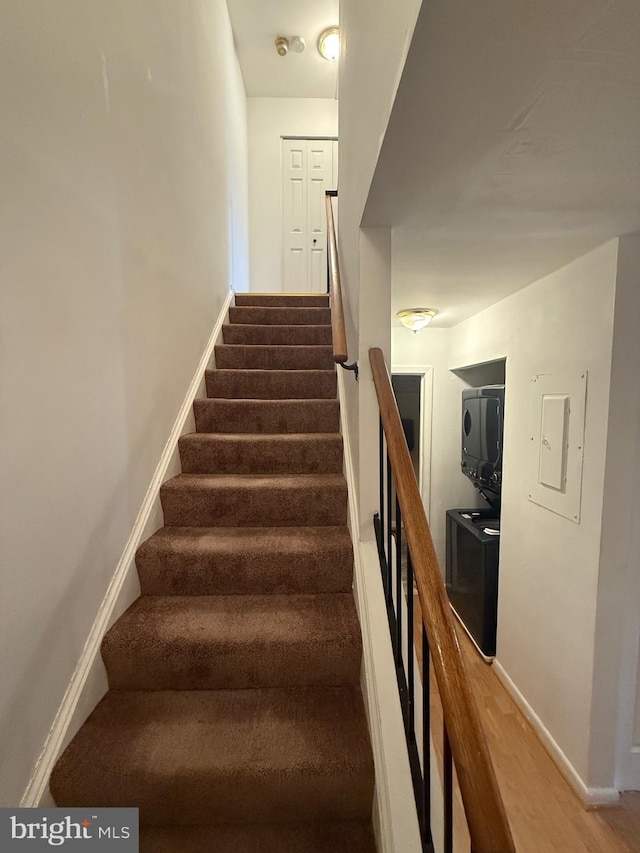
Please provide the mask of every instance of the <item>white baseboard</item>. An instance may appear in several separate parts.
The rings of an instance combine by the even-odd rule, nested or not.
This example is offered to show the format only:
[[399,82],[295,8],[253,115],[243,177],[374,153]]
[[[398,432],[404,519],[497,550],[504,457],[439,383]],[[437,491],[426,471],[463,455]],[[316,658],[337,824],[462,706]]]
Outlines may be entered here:
[[338,369],[338,392],[341,403],[341,427],[344,445],[344,470],[348,485],[349,519],[354,548],[354,593],[360,621],[363,645],[362,689],[369,726],[375,769],[375,784],[373,822],[379,853],[418,853],[422,850],[395,671],[395,666],[389,640],[387,616],[380,575],[378,552],[374,541],[360,542],[357,494],[344,395],[344,375]]
[[194,429],[192,408],[194,399],[203,392],[205,371],[211,362],[215,344],[219,337],[234,293],[229,291],[179,411],[124,549],[90,632],[22,799],[19,807],[42,807],[53,804],[48,789],[48,782],[58,756],[108,688],[100,654],[100,645],[107,630],[140,593],[135,566],[135,553],[141,542],[163,525],[159,494],[160,487],[167,479],[180,471],[178,441],[181,435]]
[[619,800],[619,792],[614,788],[602,788],[588,787],[579,775],[561,748],[496,658],[493,663],[493,668],[498,678],[534,730],[537,736],[564,777],[586,808],[594,808],[598,806],[616,804]]

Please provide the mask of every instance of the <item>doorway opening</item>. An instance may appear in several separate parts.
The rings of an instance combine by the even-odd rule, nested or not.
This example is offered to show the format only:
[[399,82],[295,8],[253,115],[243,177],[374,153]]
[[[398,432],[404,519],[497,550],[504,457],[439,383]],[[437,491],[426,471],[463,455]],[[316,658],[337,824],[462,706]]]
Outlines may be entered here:
[[392,384],[409,449],[423,505],[428,519],[430,508],[431,430],[432,389],[433,373],[431,367],[398,366],[393,368],[392,377]]
[[[423,505],[428,520],[430,505],[431,406],[432,402],[432,367],[404,367],[393,368],[391,380],[414,470]],[[391,528],[395,531],[395,498],[393,498],[391,508]],[[406,551],[406,538],[401,536],[402,550]],[[403,566],[406,566],[406,559],[403,559]],[[406,595],[406,576],[404,578]]]

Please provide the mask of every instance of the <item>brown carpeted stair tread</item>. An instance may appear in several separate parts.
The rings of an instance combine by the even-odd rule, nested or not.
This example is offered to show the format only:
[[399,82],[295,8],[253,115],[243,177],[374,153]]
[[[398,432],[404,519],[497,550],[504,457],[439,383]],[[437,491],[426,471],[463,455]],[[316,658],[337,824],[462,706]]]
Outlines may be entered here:
[[331,320],[330,308],[326,307],[276,307],[254,306],[230,306],[229,311],[229,319],[231,323],[257,325],[331,325]]
[[346,524],[347,492],[346,480],[341,473],[324,474],[274,475],[226,475],[180,474],[164,483],[159,491],[166,525],[185,526],[321,526],[325,525],[338,526]]
[[144,827],[140,833],[140,853],[377,853],[370,821],[342,821],[338,822],[320,822],[309,824],[218,825],[191,827]]
[[337,395],[337,376],[333,367],[329,370],[299,370],[225,369],[207,370],[205,376],[206,380],[207,396],[211,398],[264,399],[335,399]]
[[194,404],[194,413],[197,432],[278,434],[332,432],[339,432],[339,408],[338,401],[334,399],[241,400],[211,399],[195,399]]
[[373,790],[373,767],[361,692],[358,687],[273,688],[254,690],[108,692],[57,762],[50,782],[55,801],[63,807],[138,806],[141,824],[259,823],[271,821],[312,821],[367,820],[371,813]]
[[333,359],[333,350],[331,346],[294,346],[282,345],[274,346],[227,344],[215,345],[215,364],[218,369],[305,370],[330,370],[336,368]]
[[343,471],[343,450],[342,435],[335,433],[319,433],[276,435],[193,433],[180,437],[179,448],[183,473],[242,473],[269,474],[286,473],[293,474],[338,473]]
[[347,527],[220,528],[163,527],[141,545],[135,555],[143,595],[206,595],[279,594],[349,592],[352,586],[353,558],[351,538]]
[[237,293],[235,296],[235,304],[239,306],[291,307],[329,307],[329,298],[328,294],[314,294],[300,293],[296,294],[276,293]]
[[295,325],[291,324],[281,325],[224,324],[222,330],[224,344],[265,345],[332,345],[331,329],[330,325]]
[[192,596],[141,596],[112,627],[103,640],[102,652],[111,690],[196,690],[322,685],[358,684],[360,675],[361,641],[353,594]]

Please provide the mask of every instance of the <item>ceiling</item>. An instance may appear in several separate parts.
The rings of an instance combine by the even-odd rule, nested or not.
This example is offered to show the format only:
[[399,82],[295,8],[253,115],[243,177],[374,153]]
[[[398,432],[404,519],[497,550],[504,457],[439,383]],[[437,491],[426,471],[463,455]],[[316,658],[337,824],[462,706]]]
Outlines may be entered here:
[[[318,36],[327,28],[338,25],[338,0],[278,0],[272,3],[265,0],[227,0],[235,41],[243,76],[247,97],[289,97],[336,98],[337,76],[337,64],[324,60],[317,51]],[[301,36],[306,40],[306,49],[301,55],[290,50],[287,56],[279,57],[273,42],[280,35],[288,37]]]
[[640,4],[637,0],[475,0],[430,0],[423,4],[367,203],[364,225],[393,225],[394,285],[393,310],[424,305],[441,309],[432,326],[450,326],[509,295],[609,239],[640,228]]

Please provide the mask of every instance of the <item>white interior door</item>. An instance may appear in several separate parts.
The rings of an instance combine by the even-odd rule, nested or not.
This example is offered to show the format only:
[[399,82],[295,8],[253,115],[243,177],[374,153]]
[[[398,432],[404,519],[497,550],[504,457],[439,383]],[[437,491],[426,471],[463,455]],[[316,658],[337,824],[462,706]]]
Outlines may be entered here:
[[293,292],[305,290],[308,276],[307,193],[307,140],[283,140],[283,290]]
[[283,290],[287,292],[326,292],[327,243],[325,209],[325,190],[334,188],[335,140],[283,139]]

